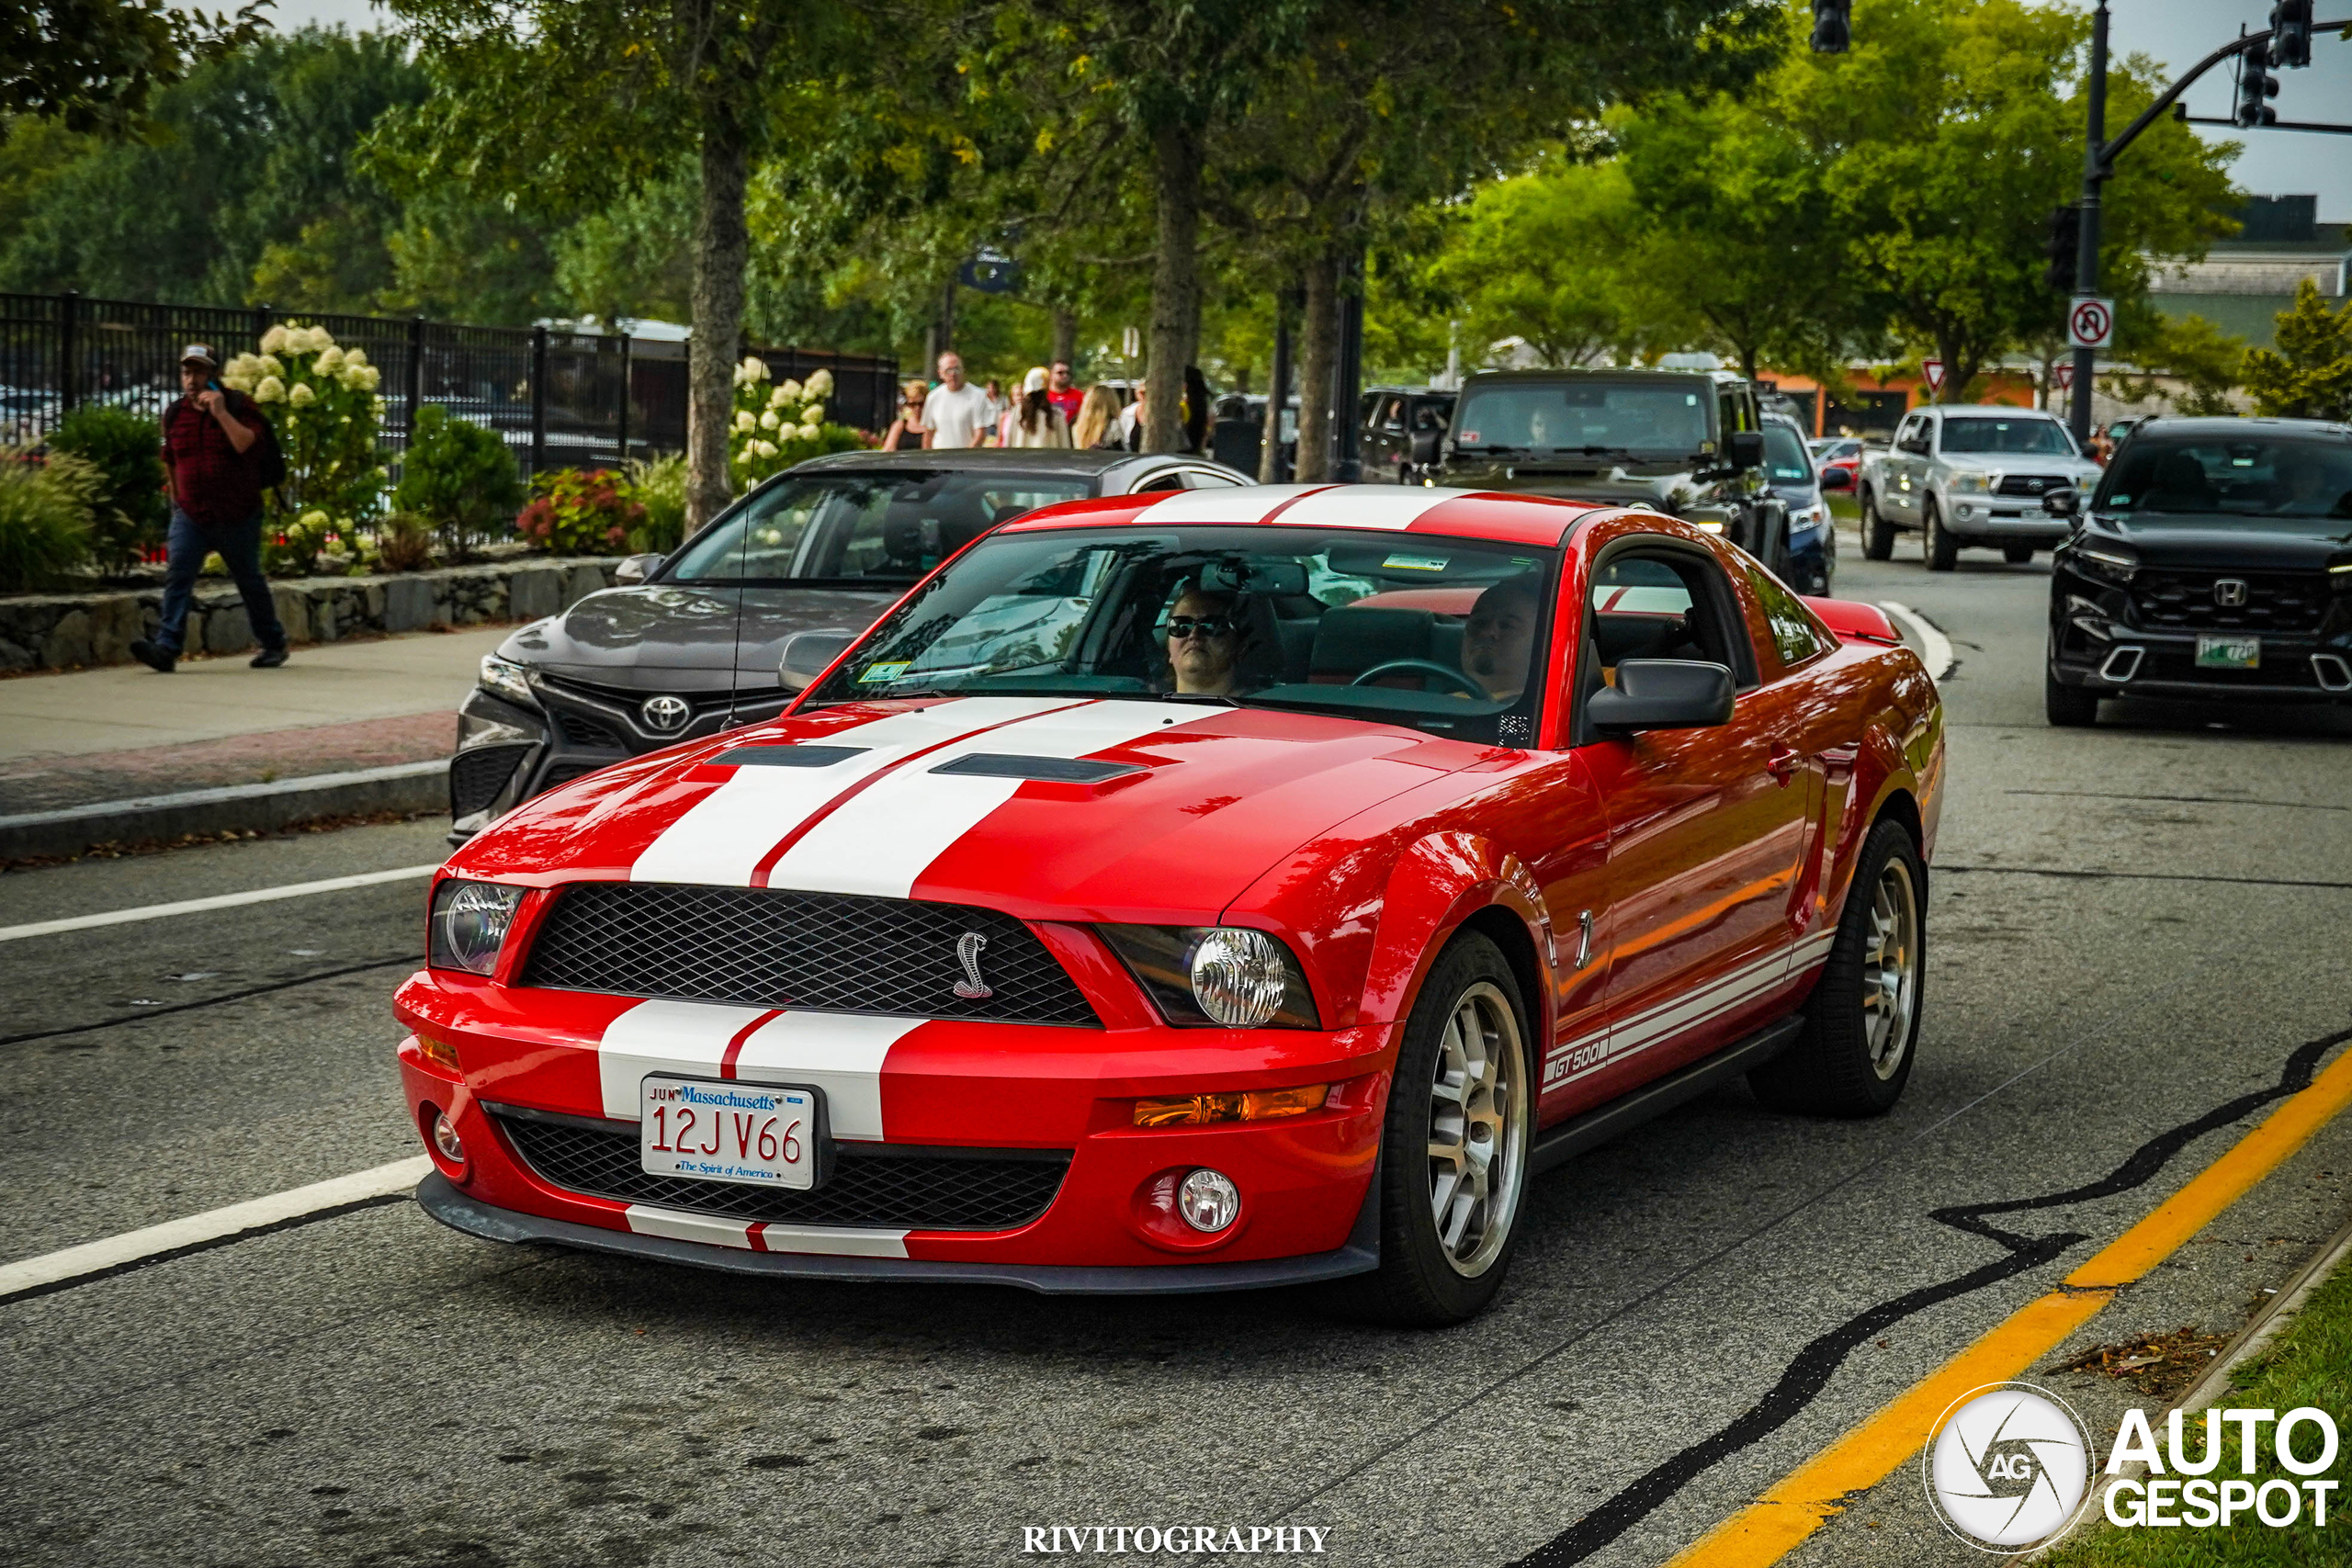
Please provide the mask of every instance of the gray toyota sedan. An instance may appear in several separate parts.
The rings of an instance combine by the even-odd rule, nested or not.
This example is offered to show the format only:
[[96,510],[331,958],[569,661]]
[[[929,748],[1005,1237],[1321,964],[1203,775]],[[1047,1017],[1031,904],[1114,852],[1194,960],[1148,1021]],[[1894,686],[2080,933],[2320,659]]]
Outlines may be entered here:
[[[560,615],[523,626],[483,660],[480,683],[462,704],[449,780],[453,841],[461,840],[530,795],[625,758],[776,714],[811,671],[780,670],[786,644],[798,633],[856,634],[941,560],[991,527],[1039,507],[1093,496],[1249,485],[1246,476],[1200,457],[1100,450],[939,449],[837,454],[797,466],[750,491],[668,558],[639,557],[622,565],[623,584],[585,597]],[[808,646],[839,648],[831,637]]]

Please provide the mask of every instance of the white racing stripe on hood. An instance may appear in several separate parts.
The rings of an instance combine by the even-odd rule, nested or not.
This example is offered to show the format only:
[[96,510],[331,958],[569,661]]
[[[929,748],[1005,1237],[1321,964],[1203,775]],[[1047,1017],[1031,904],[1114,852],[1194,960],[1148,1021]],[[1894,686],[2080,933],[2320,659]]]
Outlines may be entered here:
[[736,1059],[734,1077],[739,1080],[766,1084],[813,1087],[823,1091],[831,1133],[836,1138],[879,1141],[886,1138],[879,1084],[885,1060],[893,1043],[926,1021],[922,1019],[788,1010],[755,1031],[745,1041]]
[[1416,486],[1353,485],[1331,488],[1305,497],[1280,516],[1280,525],[1309,527],[1339,526],[1400,531],[1408,528],[1426,513],[1443,503],[1475,492],[1462,490]]
[[1069,698],[976,697],[894,715],[826,734],[810,744],[868,747],[863,754],[826,767],[807,769],[745,765],[683,814],[643,849],[630,867],[630,881],[749,886],[756,866],[775,844],[817,810],[860,779],[891,766],[910,752],[997,724],[1069,705]]
[[779,859],[767,876],[770,887],[905,898],[932,862],[1015,794],[1024,780],[938,773],[935,769],[966,754],[994,753],[1074,759],[1119,745],[1199,716],[1200,709],[1179,704],[1102,701],[966,738],[875,784],[820,823]]
[[1283,504],[1329,486],[1318,484],[1288,484],[1283,485],[1219,488],[1172,493],[1138,513],[1132,525],[1198,524],[1246,524],[1261,522]]
[[640,1119],[639,1081],[655,1072],[716,1078],[731,1039],[774,1010],[685,1001],[651,999],[639,1002],[607,1024],[597,1049],[603,1115],[633,1122]]

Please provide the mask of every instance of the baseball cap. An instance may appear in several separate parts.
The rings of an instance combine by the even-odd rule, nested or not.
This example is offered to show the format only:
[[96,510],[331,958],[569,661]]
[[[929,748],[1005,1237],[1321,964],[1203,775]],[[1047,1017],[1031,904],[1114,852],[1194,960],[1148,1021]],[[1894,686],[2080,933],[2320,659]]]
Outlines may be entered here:
[[200,344],[190,344],[185,346],[179,357],[179,363],[199,362],[209,367],[218,368],[218,362],[210,346]]

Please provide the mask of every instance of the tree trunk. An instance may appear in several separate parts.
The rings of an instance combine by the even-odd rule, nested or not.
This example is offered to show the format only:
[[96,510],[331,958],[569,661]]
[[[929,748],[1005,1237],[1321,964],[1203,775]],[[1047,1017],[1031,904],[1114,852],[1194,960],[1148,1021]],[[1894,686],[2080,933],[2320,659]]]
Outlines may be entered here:
[[687,429],[687,505],[689,528],[698,526],[723,510],[731,496],[727,456],[733,400],[732,374],[741,344],[748,246],[745,199],[749,163],[746,136],[729,115],[713,110],[704,117],[700,153],[700,187],[691,290],[692,333],[689,344],[689,390]]
[[1183,374],[1193,355],[1198,317],[1193,299],[1197,288],[1200,160],[1198,138],[1189,127],[1171,126],[1158,131],[1153,141],[1157,188],[1156,247],[1148,356],[1148,389],[1142,451],[1169,452],[1183,449]]
[[1078,323],[1076,313],[1066,307],[1057,305],[1051,309],[1051,350],[1048,365],[1057,362],[1069,362],[1074,366]]
[[1339,251],[1329,250],[1312,257],[1305,269],[1305,301],[1299,333],[1302,342],[1295,480],[1301,483],[1329,482],[1334,471],[1332,399],[1340,365],[1341,261]]

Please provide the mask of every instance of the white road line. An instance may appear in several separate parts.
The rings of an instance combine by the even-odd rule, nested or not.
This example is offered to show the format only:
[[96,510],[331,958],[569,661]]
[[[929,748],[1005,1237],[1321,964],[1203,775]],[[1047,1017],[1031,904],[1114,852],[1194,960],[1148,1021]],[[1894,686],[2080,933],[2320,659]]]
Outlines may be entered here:
[[1951,642],[1923,615],[1908,606],[1894,601],[1882,601],[1879,606],[1905,626],[1920,642],[1924,662],[1934,679],[1939,682],[1950,673],[1955,663]]
[[9,941],[368,886],[428,875],[440,868],[440,863],[419,865],[106,912],[0,928],[0,942]]
[[0,1265],[0,1299],[122,1267],[157,1255],[220,1240],[335,1207],[394,1194],[414,1186],[433,1168],[427,1156],[417,1156],[158,1224],[35,1258]]

